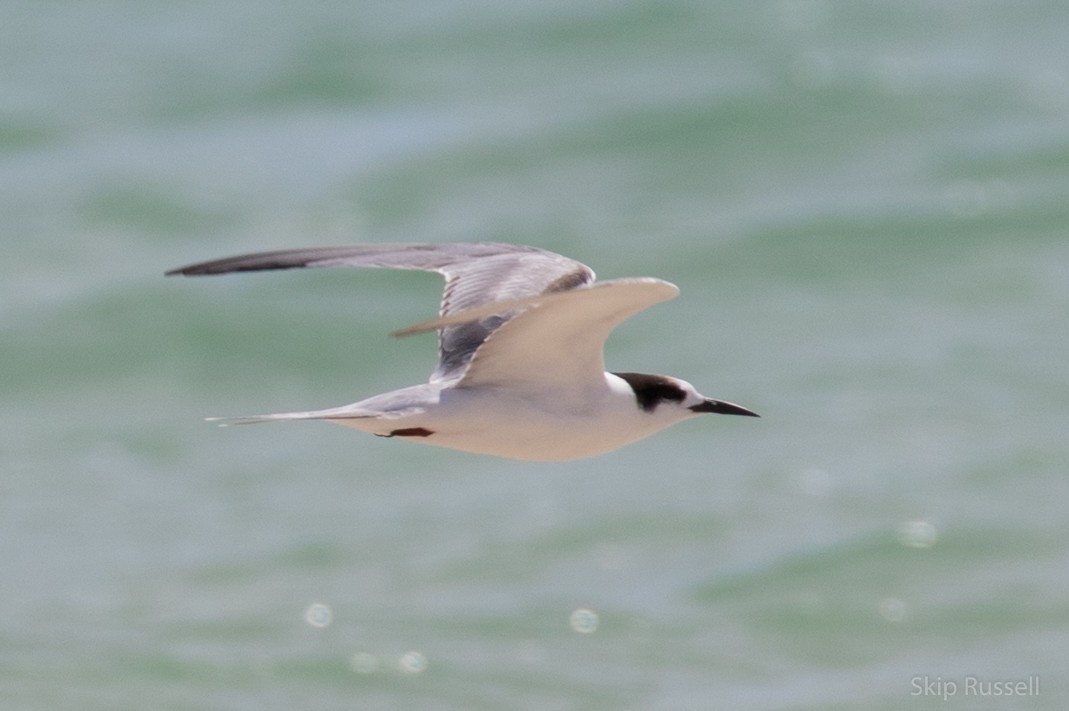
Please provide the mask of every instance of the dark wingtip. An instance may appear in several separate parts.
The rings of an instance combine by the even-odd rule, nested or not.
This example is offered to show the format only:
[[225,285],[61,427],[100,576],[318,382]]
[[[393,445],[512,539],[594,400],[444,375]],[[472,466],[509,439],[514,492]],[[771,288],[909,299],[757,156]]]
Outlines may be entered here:
[[344,253],[347,248],[306,248],[308,249],[280,250],[247,254],[191,264],[165,271],[165,276],[172,276],[176,275],[189,276],[216,275],[237,272],[276,270],[316,266]]
[[280,263],[260,262],[253,264],[246,264],[239,261],[240,257],[190,265],[169,270],[164,273],[165,276],[192,276],[215,275],[246,271],[256,271],[293,268],[300,265]]
[[223,272],[210,268],[213,263],[200,263],[171,269],[164,272],[164,276],[194,276],[221,273]]

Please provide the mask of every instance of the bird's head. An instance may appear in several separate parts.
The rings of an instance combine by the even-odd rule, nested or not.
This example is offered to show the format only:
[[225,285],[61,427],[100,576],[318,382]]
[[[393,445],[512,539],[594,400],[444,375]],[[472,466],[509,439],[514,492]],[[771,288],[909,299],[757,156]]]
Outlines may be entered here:
[[625,381],[632,389],[638,406],[647,413],[663,415],[672,414],[676,420],[700,414],[722,414],[758,417],[757,413],[739,405],[706,397],[699,393],[693,385],[681,379],[668,376],[636,373],[613,373]]

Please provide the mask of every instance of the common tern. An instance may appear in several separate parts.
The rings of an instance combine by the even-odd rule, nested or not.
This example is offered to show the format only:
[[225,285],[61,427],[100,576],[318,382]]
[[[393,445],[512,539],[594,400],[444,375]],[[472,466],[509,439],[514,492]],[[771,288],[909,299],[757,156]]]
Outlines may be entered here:
[[469,243],[367,245],[295,249],[249,254],[195,264],[168,271],[167,275],[211,275],[235,272],[330,266],[393,268],[437,272],[446,279],[438,318],[401,329],[394,336],[438,330],[439,363],[426,383],[391,391],[340,408],[233,418],[209,418],[238,424],[287,420],[326,420],[374,434],[480,454],[531,461],[560,461],[593,457],[630,444],[680,421],[708,413],[759,416],[745,407],[701,395],[689,382],[665,375],[605,371],[602,346],[612,330],[630,316],[680,293],[674,284],[649,276],[596,282],[593,270],[577,261],[536,247],[476,241]]

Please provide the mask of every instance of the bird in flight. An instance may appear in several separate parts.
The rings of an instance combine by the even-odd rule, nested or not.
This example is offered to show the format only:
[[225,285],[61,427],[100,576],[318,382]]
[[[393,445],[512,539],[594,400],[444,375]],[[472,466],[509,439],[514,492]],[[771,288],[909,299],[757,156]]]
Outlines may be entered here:
[[330,266],[393,268],[437,272],[446,279],[439,317],[395,332],[399,336],[438,330],[439,361],[427,383],[406,387],[336,408],[235,418],[209,418],[237,424],[289,420],[326,420],[384,437],[392,437],[474,453],[521,460],[558,461],[587,458],[615,450],[683,420],[709,413],[758,417],[746,407],[703,396],[687,381],[664,375],[604,371],[603,347],[607,336],[624,320],[652,305],[675,297],[680,290],[670,282],[648,277],[624,278],[597,282],[590,267],[561,255],[528,246],[483,242],[466,243],[367,245],[296,249],[247,254],[168,270],[167,275],[211,275],[235,272]]

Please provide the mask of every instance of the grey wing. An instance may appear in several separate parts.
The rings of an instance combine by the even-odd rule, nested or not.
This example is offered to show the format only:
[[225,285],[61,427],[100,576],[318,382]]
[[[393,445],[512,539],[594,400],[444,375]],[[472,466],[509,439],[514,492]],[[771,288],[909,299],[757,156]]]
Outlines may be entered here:
[[680,292],[676,286],[660,279],[640,277],[599,282],[588,287],[529,299],[530,305],[490,336],[478,350],[458,385],[463,386],[508,384],[514,388],[528,388],[536,391],[557,390],[562,400],[571,391],[581,402],[590,387],[600,387],[604,372],[603,347],[608,335],[624,320],[655,304],[675,297]]
[[[442,317],[490,303],[509,301],[586,286],[594,281],[594,272],[581,263],[558,254],[527,246],[485,242],[467,243],[364,245],[284,250],[243,255],[191,265],[168,271],[168,275],[210,275],[237,272],[309,267],[348,266],[407,269],[437,272],[445,277],[446,283],[439,313]],[[439,363],[431,377],[432,381],[456,379],[462,376],[475,351],[491,333],[515,315],[517,311],[492,314],[476,320],[442,327],[439,331]]]

